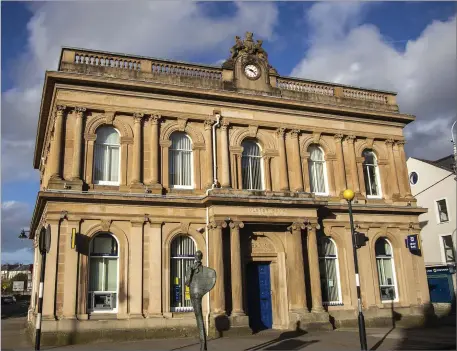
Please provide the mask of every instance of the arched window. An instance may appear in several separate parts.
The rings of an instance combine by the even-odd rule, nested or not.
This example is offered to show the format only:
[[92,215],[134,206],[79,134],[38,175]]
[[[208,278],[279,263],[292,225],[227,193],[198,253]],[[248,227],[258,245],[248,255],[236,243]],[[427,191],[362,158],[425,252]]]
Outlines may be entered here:
[[262,160],[261,151],[259,145],[255,141],[249,140],[244,140],[241,145],[243,147],[242,160],[242,183],[243,189],[254,190],[263,190],[263,177]]
[[170,187],[189,189],[193,187],[192,183],[193,179],[192,150],[192,143],[188,135],[182,132],[176,132],[171,135],[171,146],[169,149],[169,177]]
[[117,240],[110,233],[101,233],[94,237],[90,242],[89,265],[89,281],[88,304],[88,310],[92,312],[102,311],[105,312],[117,312],[118,280],[118,268],[119,252]]
[[384,238],[379,238],[375,244],[375,251],[379,282],[381,299],[384,302],[396,301],[398,296],[397,289],[396,279],[395,274],[395,270],[392,247],[388,240]]
[[339,270],[337,248],[335,242],[330,238],[322,235],[319,239],[318,244],[320,277],[321,277],[322,300],[324,304],[334,305],[342,303],[341,298],[341,292]]
[[103,126],[98,128],[96,134],[94,162],[94,184],[113,185],[119,185],[120,161],[120,139],[119,134],[116,129],[110,126]]
[[171,268],[170,273],[170,279],[171,287],[170,291],[171,311],[192,311],[192,309],[189,292],[189,288],[185,286],[184,281],[185,283],[186,270],[193,262],[196,249],[193,239],[188,236],[181,235],[172,240],[171,247],[171,260],[170,264]]
[[316,194],[327,195],[328,193],[327,188],[327,178],[325,161],[324,157],[324,153],[320,147],[316,145],[309,145],[308,150],[310,157],[308,163],[310,184],[311,192]]
[[362,154],[364,158],[363,166],[363,170],[365,183],[367,197],[381,197],[381,190],[380,183],[379,170],[376,156],[373,151],[369,150],[364,150]]

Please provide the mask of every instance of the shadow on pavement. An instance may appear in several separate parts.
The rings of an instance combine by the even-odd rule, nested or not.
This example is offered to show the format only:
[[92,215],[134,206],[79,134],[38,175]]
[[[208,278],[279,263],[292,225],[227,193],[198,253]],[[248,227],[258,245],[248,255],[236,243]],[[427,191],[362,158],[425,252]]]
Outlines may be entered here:
[[288,331],[280,334],[277,338],[249,348],[245,349],[245,351],[270,350],[298,350],[303,348],[311,344],[318,342],[318,340],[311,340],[307,341],[299,340],[294,339],[307,334],[307,332],[300,328],[300,321],[298,321],[296,325],[296,329],[292,331]]
[[[395,348],[398,350],[456,350],[456,300],[455,296],[449,310],[445,315],[438,316],[432,304],[429,304],[424,312],[424,322],[420,325],[416,327],[406,328],[401,328],[402,336]],[[395,312],[392,304],[392,327],[370,350],[377,350],[396,327],[396,321],[401,320],[401,314]]]

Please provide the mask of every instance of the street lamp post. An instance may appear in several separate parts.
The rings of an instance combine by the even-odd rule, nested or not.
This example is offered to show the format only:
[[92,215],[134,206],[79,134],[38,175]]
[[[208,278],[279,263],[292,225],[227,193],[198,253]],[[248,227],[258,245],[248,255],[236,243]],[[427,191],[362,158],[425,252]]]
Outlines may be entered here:
[[356,243],[355,232],[353,222],[352,205],[352,201],[355,195],[353,191],[347,188],[343,193],[343,197],[347,200],[349,209],[349,213],[351,232],[352,241],[353,247],[353,253],[355,273],[356,284],[357,288],[358,310],[358,322],[360,342],[361,346],[361,350],[367,350],[367,341],[366,336],[365,323],[363,314],[362,309],[362,300],[361,295],[359,274],[357,252],[357,247]]
[[[38,239],[38,246],[40,253],[42,257],[41,261],[40,280],[37,311],[36,321],[35,344],[35,350],[40,350],[41,334],[42,309],[43,307],[43,296],[44,284],[46,261],[46,255],[49,251],[50,247],[51,235],[51,230],[49,224],[47,227],[43,227],[40,232]],[[25,232],[30,232],[22,229],[19,238],[22,239],[27,239]]]

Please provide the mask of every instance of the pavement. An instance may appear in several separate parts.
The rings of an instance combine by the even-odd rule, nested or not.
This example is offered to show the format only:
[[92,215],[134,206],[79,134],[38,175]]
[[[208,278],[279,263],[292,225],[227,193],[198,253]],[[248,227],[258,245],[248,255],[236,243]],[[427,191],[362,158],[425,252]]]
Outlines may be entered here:
[[[360,350],[360,346],[358,330],[354,329],[339,329],[334,331],[308,332],[302,330],[284,332],[271,330],[265,331],[249,336],[220,338],[208,341],[208,350],[224,351],[228,350],[232,351],[239,350],[249,351],[272,350],[302,350],[306,351],[335,350]],[[375,328],[367,329],[368,350],[456,350],[456,330],[455,325],[423,329]],[[89,344],[83,344],[60,347],[41,347],[41,350],[65,351],[78,350],[166,350],[198,351],[200,349],[198,340],[193,338],[177,338],[173,339],[159,339],[110,343],[104,342]],[[24,351],[33,350],[33,346],[26,337],[24,327],[27,319],[21,317],[2,320],[1,331],[2,350],[17,350]]]

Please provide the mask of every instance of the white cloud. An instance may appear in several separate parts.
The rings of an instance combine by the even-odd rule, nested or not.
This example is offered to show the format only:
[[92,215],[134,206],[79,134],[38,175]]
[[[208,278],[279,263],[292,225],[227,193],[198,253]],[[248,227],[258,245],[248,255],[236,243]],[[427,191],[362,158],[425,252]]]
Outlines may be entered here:
[[405,134],[407,141],[406,149],[409,156],[433,159],[437,159],[452,153],[452,146],[449,142],[451,122],[456,119],[457,111],[455,100],[457,93],[456,40],[456,16],[444,22],[434,21],[427,26],[418,38],[407,43],[404,51],[399,51],[387,43],[377,27],[367,24],[360,25],[363,11],[373,4],[361,3],[354,3],[349,6],[345,3],[328,2],[314,4],[306,14],[312,27],[311,45],[304,58],[294,69],[291,75],[306,78],[340,83],[384,90],[392,90],[398,92],[397,99],[401,112],[416,114],[417,120],[405,128]]
[[[1,240],[2,262],[8,262],[12,261],[17,262],[23,262],[23,259],[30,258],[32,246],[32,241],[27,239],[18,239],[21,229],[27,229],[30,223],[31,213],[31,209],[29,205],[23,202],[11,201],[6,201],[1,204]],[[12,255],[14,251],[19,255]],[[11,259],[6,260],[5,258],[12,257]]]
[[27,26],[28,32],[28,45],[22,56],[14,59],[15,66],[7,68],[13,72],[15,87],[2,94],[2,181],[37,179],[38,173],[33,171],[32,159],[45,70],[56,70],[62,46],[69,46],[108,51],[168,58],[181,58],[194,55],[215,54],[219,57],[228,57],[234,36],[242,34],[248,30],[254,30],[257,37],[267,39],[272,38],[278,14],[274,3],[236,2],[234,15],[216,18],[206,11],[208,4],[188,1],[154,1],[150,2],[138,1],[133,4],[119,1],[73,2],[50,2],[32,3],[28,6],[34,13]]

